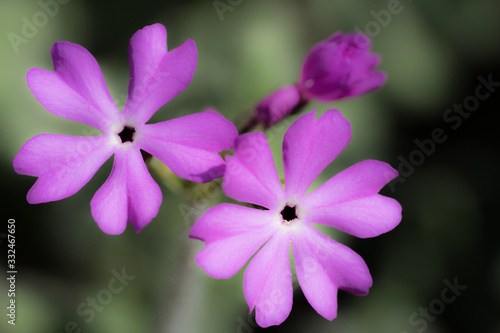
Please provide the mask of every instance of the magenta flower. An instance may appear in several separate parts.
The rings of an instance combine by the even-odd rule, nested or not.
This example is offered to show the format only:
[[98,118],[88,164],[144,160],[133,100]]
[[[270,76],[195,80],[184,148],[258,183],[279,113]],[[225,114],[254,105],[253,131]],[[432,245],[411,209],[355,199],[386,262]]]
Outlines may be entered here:
[[316,121],[314,112],[302,116],[288,129],[283,142],[283,158],[285,178],[285,191],[281,184],[274,166],[273,157],[264,134],[259,132],[242,135],[237,139],[234,156],[228,156],[223,185],[224,193],[233,199],[264,207],[264,210],[229,204],[220,204],[207,211],[193,226],[190,236],[204,241],[206,245],[196,256],[197,263],[213,278],[229,278],[239,271],[252,256],[257,253],[250,262],[244,276],[244,292],[250,313],[255,307],[257,323],[263,327],[281,324],[291,312],[293,292],[289,256],[290,243],[293,251],[298,282],[308,301],[319,314],[330,320],[336,317],[337,307],[337,290],[342,289],[358,295],[366,295],[372,284],[371,276],[363,259],[353,251],[318,232],[311,224],[316,223],[333,227],[360,238],[373,237],[392,230],[401,220],[401,205],[393,199],[378,194],[381,188],[399,174],[385,162],[367,160],[354,165],[333,177],[320,187],[306,195],[307,190],[324,168],[334,160],[347,145],[351,138],[350,125],[337,110],[329,110]]
[[76,137],[52,134],[37,135],[23,145],[13,162],[16,173],[39,177],[27,195],[28,202],[33,204],[59,200],[75,194],[89,181],[102,164],[114,154],[113,168],[109,177],[91,200],[91,209],[94,219],[103,231],[110,234],[121,234],[129,221],[138,233],[157,215],[162,199],[161,190],[148,172],[141,153],[142,150],[158,158],[180,177],[197,182],[206,182],[223,175],[225,164],[218,152],[232,148],[237,133],[233,124],[217,113],[205,112],[154,124],[145,124],[157,110],[185,89],[192,79],[197,64],[197,51],[194,41],[188,40],[173,50],[167,51],[165,26],[154,24],[136,32],[131,39],[128,50],[131,69],[128,97],[122,113],[116,107],[108,91],[100,68],[94,57],[83,47],[67,42],[56,42],[51,51],[55,72],[34,68],[27,73],[28,86],[39,102],[50,112],[58,116],[94,127],[105,133],[94,137]]
[[[341,32],[337,32],[329,38],[315,45],[306,58],[302,67],[302,71],[297,85],[285,87],[286,94],[279,90],[266,97],[257,107],[257,120],[267,127],[271,126],[293,111],[300,103],[304,104],[312,99],[324,102],[329,102],[344,98],[358,96],[379,88],[384,84],[387,78],[385,73],[374,70],[380,62],[380,57],[370,52],[371,41],[368,37],[359,33],[352,33],[343,36]],[[277,109],[276,105],[281,105]]]

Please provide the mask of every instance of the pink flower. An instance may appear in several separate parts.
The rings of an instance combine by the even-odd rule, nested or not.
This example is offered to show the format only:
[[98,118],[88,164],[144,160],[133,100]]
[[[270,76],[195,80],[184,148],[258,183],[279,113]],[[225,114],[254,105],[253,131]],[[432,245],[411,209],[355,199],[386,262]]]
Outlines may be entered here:
[[188,40],[173,50],[167,51],[165,26],[154,24],[136,32],[131,39],[128,50],[131,69],[128,97],[122,113],[117,109],[108,91],[101,71],[94,57],[83,47],[67,42],[56,42],[51,51],[55,72],[34,68],[27,73],[28,86],[39,102],[50,112],[58,116],[94,127],[105,133],[94,137],[79,137],[51,134],[37,135],[25,143],[15,158],[13,163],[16,173],[39,177],[27,195],[28,202],[33,204],[63,199],[76,193],[88,182],[105,161],[114,155],[113,169],[108,179],[91,200],[92,215],[101,229],[108,234],[122,234],[129,220],[137,233],[157,215],[162,199],[161,189],[149,174],[141,154],[142,150],[158,158],[180,177],[197,182],[206,182],[223,175],[225,164],[218,152],[232,148],[237,132],[233,124],[217,113],[205,112],[154,124],[145,124],[157,110],[185,89],[192,79],[197,64],[197,51],[194,41]]
[[305,193],[315,179],[340,153],[347,145],[351,137],[350,124],[337,110],[329,110],[316,121],[314,112],[302,116],[288,129],[283,142],[283,158],[285,178],[285,191],[274,167],[273,157],[264,134],[259,131],[239,136],[233,156],[228,156],[223,185],[224,193],[230,198],[266,208],[262,210],[225,203],[211,208],[194,225],[189,236],[203,241],[207,244],[196,256],[197,263],[213,278],[229,278],[239,271],[252,256],[257,253],[250,262],[244,276],[244,292],[250,313],[255,307],[257,323],[263,327],[281,324],[291,312],[293,292],[289,256],[290,244],[293,251],[298,281],[307,300],[319,314],[330,320],[337,316],[337,290],[342,289],[358,295],[366,295],[372,284],[371,276],[363,259],[353,251],[318,232],[311,224],[316,223],[333,227],[361,238],[374,237],[393,229],[401,221],[401,205],[393,199],[378,194],[382,187],[397,176],[397,171],[384,162],[368,160],[356,164],[333,177],[317,189],[308,194]]
[[380,62],[380,57],[370,52],[371,41],[368,37],[359,33],[352,33],[343,36],[341,32],[337,32],[329,38],[315,45],[305,59],[297,85],[287,86],[265,97],[256,108],[257,120],[266,127],[271,126],[289,114],[297,107],[305,104],[312,99],[324,102],[331,102],[342,98],[353,97],[364,94],[381,87],[387,79],[386,74],[375,69]]

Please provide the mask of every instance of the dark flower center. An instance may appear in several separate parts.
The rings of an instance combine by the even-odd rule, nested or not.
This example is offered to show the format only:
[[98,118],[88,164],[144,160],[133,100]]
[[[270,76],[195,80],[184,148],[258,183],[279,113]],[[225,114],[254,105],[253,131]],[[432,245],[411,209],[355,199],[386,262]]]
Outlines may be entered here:
[[121,132],[117,135],[121,138],[122,142],[122,143],[129,142],[133,142],[133,138],[134,136],[135,130],[133,127],[125,126]]
[[147,162],[151,160],[152,156],[152,155],[145,151],[144,151],[141,149],[140,151],[144,161]]
[[282,211],[281,212],[282,218],[283,216],[283,221],[289,222],[295,219],[297,219],[296,208],[295,206],[293,207],[286,205]]

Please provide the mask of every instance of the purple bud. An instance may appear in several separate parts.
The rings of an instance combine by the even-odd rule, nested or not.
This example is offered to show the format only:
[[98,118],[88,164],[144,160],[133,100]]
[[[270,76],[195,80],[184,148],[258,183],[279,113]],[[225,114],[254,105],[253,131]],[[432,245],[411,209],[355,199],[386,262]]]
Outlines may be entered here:
[[269,127],[276,123],[292,112],[299,104],[301,100],[301,96],[296,85],[290,85],[279,89],[266,97],[259,103],[256,109],[257,115],[256,114],[257,121],[267,127]]
[[326,102],[334,101],[341,98],[357,96],[379,88],[386,82],[386,74],[375,70],[380,61],[380,56],[370,52],[371,41],[368,37],[360,33],[353,33],[344,35],[340,32],[337,32],[330,37],[314,46],[304,62],[301,75],[298,84],[303,99],[310,100],[314,99]]

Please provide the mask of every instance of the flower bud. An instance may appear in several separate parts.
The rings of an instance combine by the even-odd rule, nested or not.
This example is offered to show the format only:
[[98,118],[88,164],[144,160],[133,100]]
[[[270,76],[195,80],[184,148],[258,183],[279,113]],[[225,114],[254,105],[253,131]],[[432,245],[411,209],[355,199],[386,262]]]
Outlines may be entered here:
[[368,37],[360,33],[350,33],[343,36],[341,32],[337,32],[329,38],[315,45],[306,58],[298,84],[303,100],[317,100],[328,102],[347,97],[351,97],[363,94],[381,87],[386,82],[386,74],[375,70],[380,61],[380,57],[376,54],[370,52],[371,41]]
[[286,86],[277,90],[266,97],[256,106],[256,115],[257,121],[266,127],[270,127],[292,112],[301,102],[301,97],[296,85],[289,85],[291,86]]

